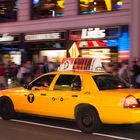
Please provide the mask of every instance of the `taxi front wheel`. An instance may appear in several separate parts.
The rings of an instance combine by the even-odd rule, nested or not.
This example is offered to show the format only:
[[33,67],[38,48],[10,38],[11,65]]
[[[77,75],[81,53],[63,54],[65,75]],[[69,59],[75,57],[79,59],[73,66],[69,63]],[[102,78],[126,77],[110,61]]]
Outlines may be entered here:
[[100,130],[102,125],[97,112],[93,107],[89,106],[85,106],[78,110],[76,118],[77,125],[82,132],[87,133],[91,133],[96,132]]
[[14,118],[15,114],[15,113],[12,101],[7,97],[1,97],[0,100],[0,114],[3,119],[8,120]]

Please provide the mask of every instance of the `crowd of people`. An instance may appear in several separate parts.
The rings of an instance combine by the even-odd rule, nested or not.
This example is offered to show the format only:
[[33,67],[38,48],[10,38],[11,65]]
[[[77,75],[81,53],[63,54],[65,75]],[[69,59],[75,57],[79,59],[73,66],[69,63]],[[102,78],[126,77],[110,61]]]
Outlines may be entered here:
[[[0,89],[8,88],[8,82],[9,78],[11,83],[11,80],[15,85],[15,86],[19,85],[23,85],[30,82],[35,78],[41,75],[42,74],[53,71],[56,71],[58,66],[58,65],[53,62],[50,62],[46,59],[43,63],[39,63],[35,64],[31,61],[27,61],[23,63],[19,66],[14,63],[15,62],[10,62],[9,64],[5,66],[1,61],[0,64]],[[131,85],[135,88],[140,88],[140,65],[138,61],[133,61],[131,64],[131,65],[127,62],[109,63],[104,65],[105,69],[105,71],[112,74],[117,76]],[[12,86],[14,86],[13,84]]]
[[9,84],[11,84],[11,81],[13,85],[11,86],[23,85],[30,82],[35,78],[43,74],[48,72],[55,71],[57,68],[57,64],[53,62],[51,62],[47,60],[46,60],[42,63],[37,63],[35,64],[31,61],[29,60],[25,62],[20,65],[20,66],[18,65],[13,62],[9,62],[9,64],[8,65],[4,65],[1,61],[0,64],[0,89],[8,88]]
[[121,79],[126,82],[131,86],[135,88],[140,88],[140,63],[137,61],[132,61],[132,63],[130,64],[126,61],[118,63],[117,63],[105,65],[105,68],[106,72],[111,73],[116,76],[117,76]]

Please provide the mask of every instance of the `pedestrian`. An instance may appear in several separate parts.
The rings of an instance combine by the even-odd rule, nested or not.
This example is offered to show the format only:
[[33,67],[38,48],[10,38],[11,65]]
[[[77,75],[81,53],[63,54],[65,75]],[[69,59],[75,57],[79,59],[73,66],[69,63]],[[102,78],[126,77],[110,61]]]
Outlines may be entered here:
[[121,63],[121,67],[118,71],[118,74],[119,78],[128,83],[129,84],[131,84],[131,80],[130,73],[128,65],[128,62],[123,62]]
[[[136,79],[137,77],[140,73],[140,66],[136,63],[139,63],[137,61],[133,61],[132,70],[131,69],[132,73],[132,84],[133,84],[135,88],[137,88],[137,84]],[[137,78],[137,80],[138,80],[138,79]]]
[[23,63],[19,69],[17,73],[17,80],[20,82],[18,83],[22,85],[23,83],[24,85],[24,74],[28,72],[28,69],[26,67],[26,63]]
[[32,81],[34,77],[33,71],[34,73],[33,69],[34,71],[33,66],[33,65],[32,61],[29,60],[25,62],[25,65],[26,71],[23,75],[23,83],[26,84]]
[[0,88],[4,89],[8,86],[7,85],[5,77],[5,68],[3,63],[1,61],[0,66]]
[[136,77],[135,84],[135,88],[140,88],[140,75],[139,73]]
[[43,73],[48,73],[49,71],[49,64],[47,56],[44,57],[43,69]]
[[50,72],[57,70],[56,69],[55,63],[50,61],[51,62],[48,62],[49,73]]
[[9,68],[8,72],[9,70],[9,78],[13,79],[11,80],[16,80],[16,76],[18,71],[18,66],[13,62],[12,61],[9,65],[8,70]]
[[105,71],[108,73],[111,73],[112,75],[113,71],[113,64],[111,63],[107,63],[109,64],[104,64]]

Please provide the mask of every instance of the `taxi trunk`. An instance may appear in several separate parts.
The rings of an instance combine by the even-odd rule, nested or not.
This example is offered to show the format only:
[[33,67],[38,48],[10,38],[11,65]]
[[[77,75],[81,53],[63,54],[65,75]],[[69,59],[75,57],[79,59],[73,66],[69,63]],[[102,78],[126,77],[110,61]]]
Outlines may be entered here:
[[140,90],[136,89],[119,89],[117,90],[105,90],[100,92],[101,97],[101,101],[102,103],[99,107],[100,113],[99,111],[100,117],[103,123],[110,124],[123,124],[140,123]]

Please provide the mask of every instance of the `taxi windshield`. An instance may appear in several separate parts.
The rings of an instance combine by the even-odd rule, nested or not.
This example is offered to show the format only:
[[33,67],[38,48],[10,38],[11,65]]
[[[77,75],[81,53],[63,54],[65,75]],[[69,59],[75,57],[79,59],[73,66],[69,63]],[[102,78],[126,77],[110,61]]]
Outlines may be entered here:
[[130,85],[128,84],[124,81],[120,79],[119,78],[112,75],[95,75],[97,76],[92,76],[92,77],[97,85],[99,90],[104,90],[115,89],[130,88]]

